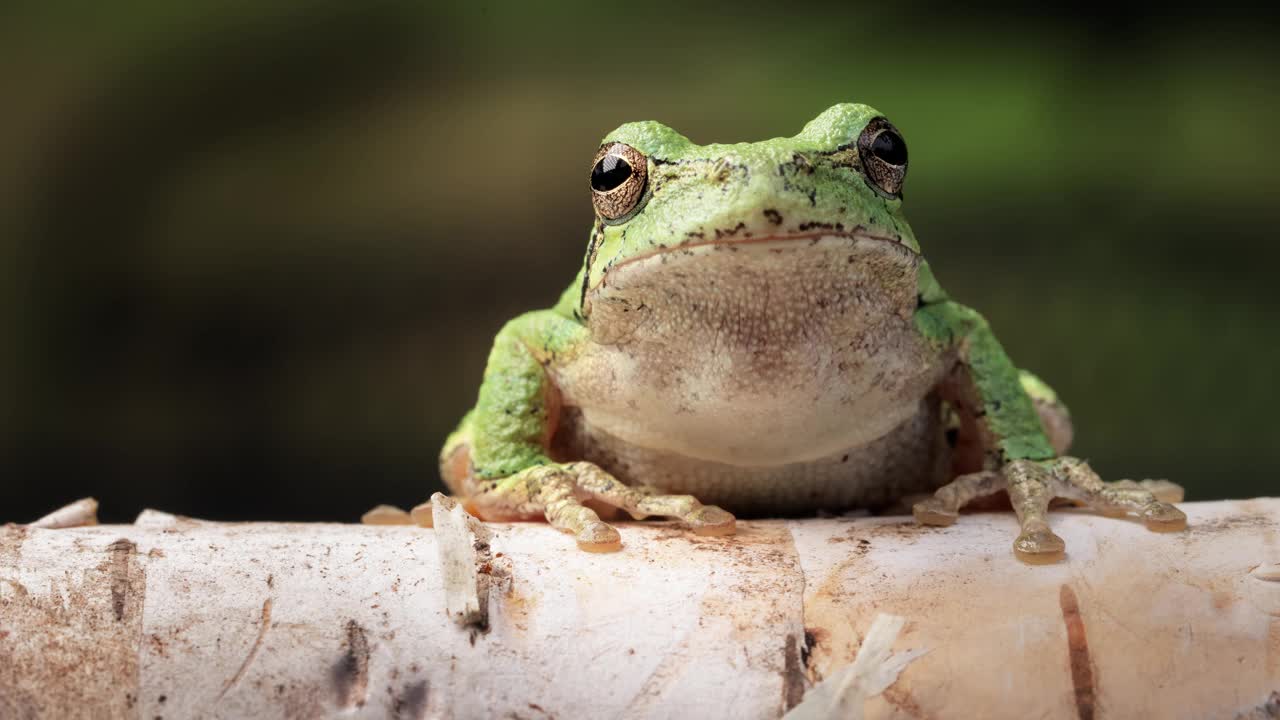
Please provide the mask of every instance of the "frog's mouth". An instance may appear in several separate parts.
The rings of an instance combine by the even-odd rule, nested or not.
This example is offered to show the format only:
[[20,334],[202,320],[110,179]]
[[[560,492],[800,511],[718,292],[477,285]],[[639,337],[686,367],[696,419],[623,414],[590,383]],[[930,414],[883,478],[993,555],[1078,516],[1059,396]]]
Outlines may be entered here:
[[916,306],[918,252],[897,238],[857,228],[849,231],[827,229],[746,237],[742,236],[690,241],[631,257],[606,267],[599,281],[584,293],[582,310],[601,337],[629,333],[645,320],[660,317],[678,321],[660,324],[669,331],[686,318],[743,329],[742,342],[749,344],[760,334],[751,328],[786,325],[802,329],[823,318],[847,315],[856,320],[840,320],[846,326],[872,324],[889,315],[908,315]]
[[742,246],[781,244],[806,241],[811,245],[817,245],[828,238],[837,239],[842,238],[852,241],[868,241],[895,246],[913,255],[919,255],[914,249],[902,242],[902,237],[874,233],[860,226],[850,230],[839,230],[827,229],[755,236],[747,235],[742,236],[730,235],[707,240],[693,240],[656,249],[650,252],[637,255],[609,266],[605,270],[601,285],[607,284],[607,277],[610,273],[620,271],[629,266],[644,262],[656,257],[680,253],[693,255],[699,248],[739,250]]

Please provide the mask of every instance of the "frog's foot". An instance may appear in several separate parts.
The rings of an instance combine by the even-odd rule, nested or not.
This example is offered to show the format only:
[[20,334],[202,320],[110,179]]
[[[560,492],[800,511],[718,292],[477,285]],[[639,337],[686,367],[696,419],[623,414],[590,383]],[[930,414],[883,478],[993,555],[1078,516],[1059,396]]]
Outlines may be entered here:
[[1131,513],[1143,521],[1148,529],[1155,531],[1177,531],[1186,528],[1186,515],[1170,503],[1181,501],[1184,492],[1181,487],[1164,480],[1157,480],[1104,482],[1082,459],[1064,457],[1050,462],[1049,468],[1057,485],[1057,494],[1108,515],[1122,516]]
[[585,493],[594,500],[623,509],[639,520],[649,516],[659,516],[677,519],[689,525],[695,534],[712,536],[729,535],[735,533],[736,521],[733,515],[716,506],[704,505],[691,495],[671,495],[651,486],[630,486],[618,480],[595,464],[587,462],[568,463],[565,468],[575,475],[578,490]]
[[703,505],[690,495],[661,495],[651,488],[638,488],[627,485],[592,463],[576,462],[530,467],[503,480],[487,494],[509,506],[517,506],[523,511],[540,510],[553,527],[575,535],[580,549],[593,552],[611,552],[621,549],[621,539],[616,529],[601,520],[598,514],[584,504],[584,500],[595,500],[627,511],[638,519],[651,515],[675,518],[688,524],[695,533],[702,535],[729,535],[735,531],[735,517],[718,507]]
[[1162,531],[1180,530],[1185,527],[1186,516],[1169,502],[1181,501],[1182,488],[1166,481],[1131,481],[1104,482],[1084,461],[1068,456],[1048,461],[1017,460],[1006,465],[1001,472],[985,471],[961,476],[937,491],[933,497],[916,504],[913,510],[917,520],[923,524],[948,525],[954,522],[960,508],[975,498],[1006,489],[1021,525],[1021,532],[1014,544],[1015,553],[1022,561],[1033,563],[1055,562],[1061,558],[1065,549],[1064,541],[1050,530],[1047,520],[1049,504],[1056,497],[1063,497],[1111,516],[1135,513],[1151,530]]

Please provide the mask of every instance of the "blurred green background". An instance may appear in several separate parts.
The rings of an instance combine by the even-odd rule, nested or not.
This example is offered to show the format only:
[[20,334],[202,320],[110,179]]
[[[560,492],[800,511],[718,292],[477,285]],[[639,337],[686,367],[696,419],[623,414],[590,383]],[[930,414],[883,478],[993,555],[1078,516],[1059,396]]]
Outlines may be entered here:
[[379,501],[412,506],[440,486],[434,459],[443,437],[474,399],[490,339],[506,317],[551,303],[579,266],[591,214],[586,167],[602,135],[623,121],[657,118],[700,142],[751,140],[790,134],[835,101],[856,100],[879,107],[901,129],[912,151],[905,209],[945,288],[987,314],[1014,359],[1048,379],[1070,403],[1078,425],[1076,451],[1106,475],[1170,477],[1199,499],[1277,494],[1277,257],[1280,88],[1273,21],[1225,3],[1157,17],[1119,4],[1017,17],[1011,7],[897,3],[718,7],[664,2],[467,3],[451,7],[375,0],[344,3],[48,3],[0,10],[0,293],[0,520],[27,520],[77,496],[96,495],[108,520],[127,520],[146,505],[214,519],[353,519]]

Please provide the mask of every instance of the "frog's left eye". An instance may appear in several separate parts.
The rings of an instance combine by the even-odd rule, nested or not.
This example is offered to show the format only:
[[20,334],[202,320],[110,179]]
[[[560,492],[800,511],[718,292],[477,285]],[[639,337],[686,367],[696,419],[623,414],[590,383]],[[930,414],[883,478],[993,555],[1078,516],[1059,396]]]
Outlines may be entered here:
[[900,196],[907,169],[907,146],[900,133],[885,118],[873,118],[859,136],[857,143],[860,161],[868,182],[887,195],[895,197]]
[[610,143],[601,147],[593,162],[590,179],[593,204],[598,214],[606,220],[620,220],[635,212],[644,198],[647,178],[647,158],[633,147],[622,143]]

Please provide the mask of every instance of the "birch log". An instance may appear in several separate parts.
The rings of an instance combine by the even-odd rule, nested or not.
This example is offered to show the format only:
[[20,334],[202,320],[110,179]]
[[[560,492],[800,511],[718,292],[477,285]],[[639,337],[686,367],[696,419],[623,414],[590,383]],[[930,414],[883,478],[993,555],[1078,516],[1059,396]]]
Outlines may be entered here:
[[622,552],[602,555],[577,551],[571,538],[540,524],[493,524],[472,550],[489,589],[487,624],[461,625],[446,613],[440,528],[312,524],[220,524],[149,514],[137,525],[52,529],[11,525],[0,528],[0,718],[478,718],[746,718],[809,717],[940,718],[1267,718],[1280,712],[1280,498],[1185,504],[1191,526],[1179,534],[1151,534],[1138,523],[1067,511],[1054,513],[1054,528],[1068,542],[1068,558],[1055,566],[1024,566],[1011,553],[1015,522],[1010,514],[966,514],[952,528],[926,528],[900,517],[748,521],[732,537],[702,538],[665,523],[624,523]]

